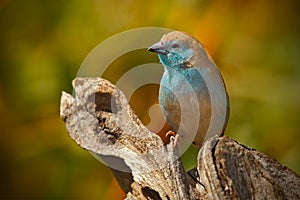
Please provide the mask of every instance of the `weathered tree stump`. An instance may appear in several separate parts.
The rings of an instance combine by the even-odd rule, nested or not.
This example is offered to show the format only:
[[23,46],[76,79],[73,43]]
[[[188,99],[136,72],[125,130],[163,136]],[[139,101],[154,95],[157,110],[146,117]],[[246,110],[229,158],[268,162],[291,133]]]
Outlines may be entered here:
[[189,172],[185,172],[176,147],[173,140],[165,146],[160,137],[150,131],[144,126],[131,109],[125,96],[118,88],[106,80],[99,78],[76,78],[73,82],[75,97],[64,92],[62,93],[60,109],[60,116],[65,121],[70,137],[80,146],[96,155],[110,167],[121,187],[127,195],[126,199],[230,199],[300,199],[300,177],[295,173],[264,154],[246,147],[227,137],[214,137],[205,142],[198,154],[198,166]]

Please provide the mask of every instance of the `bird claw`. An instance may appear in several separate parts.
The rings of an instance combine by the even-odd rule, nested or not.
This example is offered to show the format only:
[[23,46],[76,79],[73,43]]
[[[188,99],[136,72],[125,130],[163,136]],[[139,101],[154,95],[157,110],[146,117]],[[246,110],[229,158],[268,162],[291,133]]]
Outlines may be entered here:
[[177,146],[179,143],[179,136],[177,133],[176,135],[171,137],[170,139],[174,146]]
[[171,141],[174,145],[175,146],[178,144],[179,140],[179,135],[174,132],[170,130],[171,131],[168,131],[165,135],[167,142],[167,143],[171,143]]

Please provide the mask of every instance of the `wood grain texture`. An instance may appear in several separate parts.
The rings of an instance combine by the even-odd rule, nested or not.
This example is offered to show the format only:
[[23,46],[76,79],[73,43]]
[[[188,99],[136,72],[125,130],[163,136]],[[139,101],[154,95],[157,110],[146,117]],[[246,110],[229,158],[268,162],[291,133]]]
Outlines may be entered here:
[[160,137],[150,131],[144,126],[131,109],[125,96],[118,88],[106,80],[99,78],[76,78],[73,82],[75,96],[63,92],[61,98],[60,115],[66,124],[67,130],[70,136],[78,145],[94,154],[109,166],[121,187],[127,195],[126,199],[230,199],[300,199],[300,180],[299,176],[266,155],[255,150],[244,146],[227,137],[213,137],[206,141],[200,150],[198,156],[198,167],[188,172],[184,171],[174,140],[165,146]]

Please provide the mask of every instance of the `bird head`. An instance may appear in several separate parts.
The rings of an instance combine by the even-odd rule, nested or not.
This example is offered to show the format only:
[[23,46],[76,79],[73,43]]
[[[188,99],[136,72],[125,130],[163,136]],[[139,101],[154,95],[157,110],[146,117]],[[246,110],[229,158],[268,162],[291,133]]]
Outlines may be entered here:
[[193,37],[185,33],[183,33],[178,31],[175,31],[168,33],[163,36],[160,41],[154,44],[148,48],[148,51],[158,53],[160,60],[165,66],[170,67],[176,68],[191,67],[195,64],[193,60],[198,56],[194,54],[198,52],[199,52],[199,48],[203,48],[201,44]]

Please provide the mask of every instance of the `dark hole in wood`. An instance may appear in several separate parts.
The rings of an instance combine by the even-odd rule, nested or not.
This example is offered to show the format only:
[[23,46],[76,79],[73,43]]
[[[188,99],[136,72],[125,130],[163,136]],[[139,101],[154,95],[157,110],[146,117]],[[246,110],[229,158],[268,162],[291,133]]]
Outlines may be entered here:
[[116,113],[118,112],[118,108],[117,106],[115,97],[113,96],[109,93],[105,93],[97,92],[90,96],[89,99],[90,102],[94,101],[96,105],[96,111],[103,111],[107,112]]
[[157,200],[161,200],[162,199],[157,191],[153,190],[148,187],[143,187],[142,190],[143,195],[148,198]]

